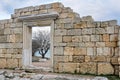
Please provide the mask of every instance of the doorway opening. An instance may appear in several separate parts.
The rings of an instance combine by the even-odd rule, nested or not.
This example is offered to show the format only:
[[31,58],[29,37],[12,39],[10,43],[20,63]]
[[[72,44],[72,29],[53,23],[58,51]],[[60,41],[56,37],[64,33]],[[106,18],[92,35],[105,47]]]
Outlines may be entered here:
[[51,27],[49,26],[42,26],[44,27],[38,26],[34,26],[36,27],[32,27],[32,65],[37,68],[39,68],[50,69],[52,64],[52,60],[51,47],[50,48],[51,44]]

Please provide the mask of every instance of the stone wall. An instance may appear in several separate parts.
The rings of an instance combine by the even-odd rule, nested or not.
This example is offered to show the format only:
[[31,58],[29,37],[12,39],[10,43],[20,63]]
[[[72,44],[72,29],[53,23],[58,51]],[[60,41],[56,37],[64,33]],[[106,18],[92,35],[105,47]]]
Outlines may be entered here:
[[[33,7],[33,6],[23,8],[19,9],[16,9],[14,14],[12,14],[11,19],[7,20],[4,20],[0,21],[0,37],[1,35],[0,41],[0,68],[8,68],[21,67],[22,65],[21,61],[22,59],[22,51],[23,39],[22,35],[24,35],[23,32],[22,27],[23,29],[22,23],[24,22],[18,21],[19,17],[28,16],[32,15],[33,16],[41,14],[45,14],[49,13],[56,12],[59,14],[58,18],[54,20],[54,30],[53,47],[53,68],[54,72],[62,72],[79,73],[86,74],[84,73],[97,74],[112,74],[119,75],[119,64],[118,60],[119,56],[119,44],[118,46],[119,27],[116,20],[105,21],[103,22],[94,21],[94,19],[90,16],[88,16],[80,18],[78,13],[74,13],[72,9],[68,7],[64,7],[61,3],[54,3],[50,4],[47,4]],[[3,63],[5,64],[1,66],[2,63],[3,64]]]

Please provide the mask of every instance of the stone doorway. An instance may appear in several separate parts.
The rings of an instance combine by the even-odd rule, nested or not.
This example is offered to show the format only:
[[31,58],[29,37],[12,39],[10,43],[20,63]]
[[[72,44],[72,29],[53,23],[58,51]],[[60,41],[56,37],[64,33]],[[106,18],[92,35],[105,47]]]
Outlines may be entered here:
[[21,17],[18,19],[23,21],[23,68],[25,68],[25,69],[30,67],[34,68],[32,65],[31,67],[32,63],[32,27],[37,26],[51,26],[51,30],[50,33],[51,31],[50,38],[51,43],[50,41],[51,44],[50,47],[51,58],[51,62],[50,60],[51,65],[49,67],[52,69],[49,71],[53,71],[53,42],[54,28],[54,20],[57,16],[57,14],[51,13],[53,14],[48,14],[36,16]]

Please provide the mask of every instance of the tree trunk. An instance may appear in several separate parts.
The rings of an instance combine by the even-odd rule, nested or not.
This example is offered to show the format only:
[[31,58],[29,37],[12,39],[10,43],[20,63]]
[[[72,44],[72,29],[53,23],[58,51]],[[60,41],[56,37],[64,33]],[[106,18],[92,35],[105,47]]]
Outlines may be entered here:
[[42,54],[42,58],[45,58],[45,54]]

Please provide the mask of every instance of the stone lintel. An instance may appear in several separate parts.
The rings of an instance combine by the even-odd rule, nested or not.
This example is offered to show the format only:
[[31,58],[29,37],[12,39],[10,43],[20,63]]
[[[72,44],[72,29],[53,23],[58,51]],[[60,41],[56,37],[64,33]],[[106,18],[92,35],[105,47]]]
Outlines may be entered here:
[[52,12],[54,13],[42,14],[36,15],[24,16],[18,17],[18,20],[21,21],[25,21],[38,20],[46,20],[51,19],[55,19],[60,15],[56,12]]

